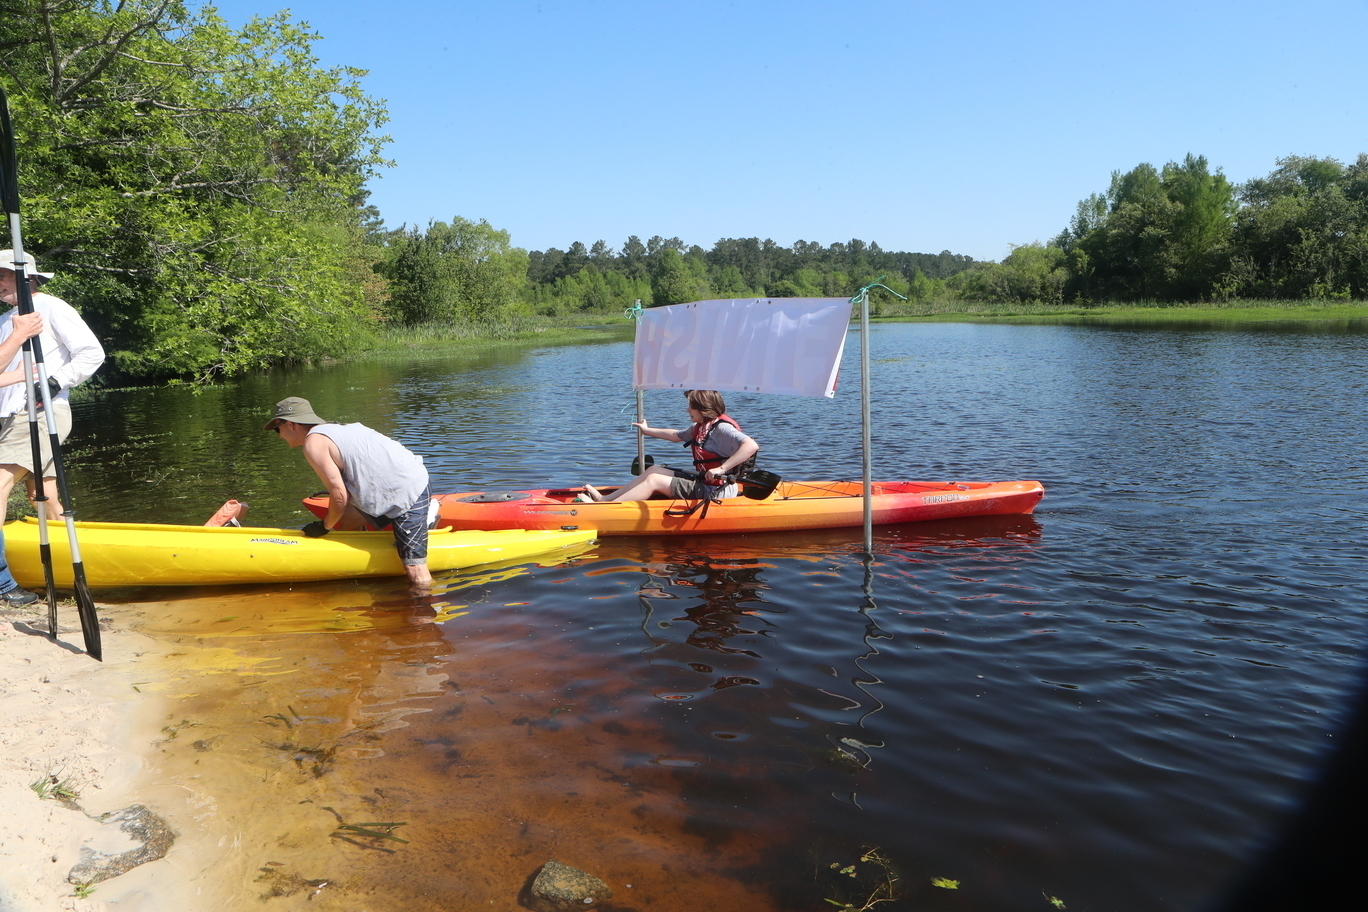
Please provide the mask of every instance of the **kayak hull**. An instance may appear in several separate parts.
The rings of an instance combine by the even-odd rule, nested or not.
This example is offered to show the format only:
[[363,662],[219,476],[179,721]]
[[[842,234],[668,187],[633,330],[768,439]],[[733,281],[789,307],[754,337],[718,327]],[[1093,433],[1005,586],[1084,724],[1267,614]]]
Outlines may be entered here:
[[[337,532],[313,539],[294,529],[87,522],[76,522],[77,540],[88,585],[98,587],[296,582],[405,575],[390,532]],[[593,540],[593,530],[470,532],[438,528],[429,534],[428,566],[434,572],[525,558]],[[30,517],[4,524],[5,551],[12,573],[21,586],[45,586],[37,520]],[[47,524],[56,586],[73,586],[72,561],[65,522]]]
[[[686,509],[692,502],[666,499],[619,503],[576,503],[582,488],[498,492],[466,492],[441,495],[438,526],[461,530],[492,529],[593,529],[601,536],[679,534],[735,534],[849,527],[863,525],[863,483],[843,481],[780,482],[774,494],[762,501],[739,496],[718,502],[689,516],[669,516],[666,511]],[[1037,481],[999,482],[877,482],[873,484],[872,521],[878,525],[993,515],[1030,514],[1043,496],[1043,486]],[[327,512],[327,496],[305,499],[305,506],[320,516]]]

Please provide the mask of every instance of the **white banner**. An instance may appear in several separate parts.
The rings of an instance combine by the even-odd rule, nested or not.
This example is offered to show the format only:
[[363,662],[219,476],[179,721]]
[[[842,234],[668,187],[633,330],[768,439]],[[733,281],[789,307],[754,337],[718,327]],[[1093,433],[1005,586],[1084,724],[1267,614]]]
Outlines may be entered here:
[[646,309],[639,319],[635,337],[634,389],[701,389],[832,397],[852,309],[847,298],[764,298],[704,301]]

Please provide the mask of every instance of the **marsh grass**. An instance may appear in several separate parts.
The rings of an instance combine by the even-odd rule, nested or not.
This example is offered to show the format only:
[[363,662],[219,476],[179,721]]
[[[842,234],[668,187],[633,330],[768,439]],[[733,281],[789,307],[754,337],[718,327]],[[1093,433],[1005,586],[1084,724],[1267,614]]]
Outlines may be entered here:
[[348,823],[335,808],[328,806],[320,806],[321,810],[329,812],[337,821],[335,829],[329,834],[329,838],[336,839],[362,848],[373,849],[388,853],[394,850],[383,845],[386,840],[408,845],[409,841],[396,835],[392,832],[399,827],[406,826],[407,822],[370,822]]
[[79,790],[71,779],[67,777],[59,778],[58,774],[49,772],[30,784],[30,788],[37,794],[40,799],[56,800],[64,802],[74,802],[80,797]]
[[964,302],[934,302],[919,304],[882,301],[875,318],[879,322],[903,322],[1088,323],[1142,325],[1166,325],[1272,323],[1368,325],[1368,303],[1351,303],[1324,301],[1278,301],[1252,300],[1211,303],[1174,304],[1147,303],[1124,305],[1071,306],[1039,304],[972,304]]
[[325,888],[333,885],[332,881],[324,879],[306,879],[297,873],[280,870],[278,862],[269,862],[267,866],[260,868],[260,875],[255,878],[256,882],[267,884],[267,890],[259,897],[264,901],[275,898],[293,896],[305,891],[310,891],[307,900],[311,900]]
[[[839,862],[832,862],[828,867],[838,881],[832,884],[831,892],[836,893],[837,898],[825,897],[825,902],[844,912],[866,912],[884,903],[896,901],[902,894],[901,878],[893,868],[892,863],[877,846],[865,846],[858,862],[842,866]],[[845,895],[849,888],[840,885],[839,878],[851,878],[857,895],[848,899]]]
[[329,735],[325,732],[307,733],[307,741],[301,741],[306,737],[305,726],[318,722],[318,718],[301,716],[293,706],[286,704],[288,714],[278,711],[260,716],[260,722],[282,731],[283,739],[275,740],[257,739],[263,747],[289,756],[299,770],[319,779],[333,770],[342,742],[349,738],[376,739],[373,729],[382,723],[374,721],[355,726],[339,735]]
[[290,717],[284,714],[279,712],[268,714],[262,717],[269,724],[273,724],[277,722],[284,724],[287,729],[293,729],[294,723],[291,718],[296,721],[303,722],[304,720],[293,707],[287,704],[286,708],[290,712]]
[[352,824],[340,824],[329,836],[351,840],[356,837],[361,837],[376,840],[390,840],[405,844],[410,841],[394,835],[392,831],[401,826],[405,826],[406,822],[368,822]]
[[[1126,305],[994,304],[957,301],[915,303],[881,299],[870,310],[875,322],[940,322],[1102,324],[1153,326],[1173,325],[1290,324],[1354,326],[1368,327],[1368,302],[1258,300],[1173,304],[1152,302]],[[519,316],[500,323],[380,328],[372,344],[351,356],[355,359],[475,350],[493,344],[570,344],[613,337],[630,339],[632,323],[617,313],[553,317]]]
[[412,357],[415,352],[438,353],[481,349],[493,344],[567,344],[603,338],[605,334],[617,332],[629,335],[632,324],[619,314],[593,314],[568,317],[513,316],[499,322],[456,324],[426,324],[414,326],[382,326],[375,331],[373,339],[352,354],[350,360],[362,360],[380,357]]

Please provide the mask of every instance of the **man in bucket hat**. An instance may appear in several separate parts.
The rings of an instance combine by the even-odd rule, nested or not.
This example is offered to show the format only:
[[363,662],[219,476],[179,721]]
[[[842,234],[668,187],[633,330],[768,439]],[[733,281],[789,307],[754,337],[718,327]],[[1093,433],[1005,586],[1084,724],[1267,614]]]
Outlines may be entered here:
[[411,583],[417,588],[430,588],[432,580],[426,561],[428,514],[431,499],[428,474],[422,458],[397,442],[359,423],[336,424],[317,417],[307,399],[292,396],[277,403],[272,417],[264,428],[275,431],[291,448],[302,447],[305,458],[329,492],[329,509],[323,520],[310,523],[303,530],[315,538],[336,529],[355,530],[367,523],[379,530],[392,526],[396,549]]
[[[88,379],[103,363],[105,350],[75,309],[61,299],[37,290],[54,276],[40,270],[34,257],[26,252],[23,268],[28,280],[35,314],[22,318],[17,312],[19,297],[17,278],[18,264],[13,250],[0,252],[0,300],[12,308],[0,317],[0,410],[0,524],[4,521],[8,498],[16,482],[27,479],[30,498],[34,492],[32,476],[34,467],[27,404],[31,396],[39,406],[42,399],[32,378],[23,377],[21,341],[37,333],[42,349],[59,442],[65,441],[71,430],[71,414],[68,399],[70,389]],[[60,521],[63,508],[57,497],[49,437],[45,418],[40,420],[42,466],[48,518]],[[17,587],[5,564],[0,560],[0,605],[21,605],[34,601],[37,596]],[[35,318],[40,331],[34,332]]]

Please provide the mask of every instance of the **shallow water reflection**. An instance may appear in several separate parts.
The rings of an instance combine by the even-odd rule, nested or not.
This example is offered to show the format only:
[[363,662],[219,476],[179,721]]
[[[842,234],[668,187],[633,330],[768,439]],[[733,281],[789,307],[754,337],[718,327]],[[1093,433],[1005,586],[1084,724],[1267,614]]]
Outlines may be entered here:
[[[625,908],[804,908],[828,886],[811,868],[818,856],[847,863],[859,847],[840,834],[841,806],[855,811],[884,737],[869,721],[882,708],[879,677],[867,666],[878,657],[874,576],[852,590],[843,579],[858,559],[846,535],[809,537],[773,536],[759,543],[611,541],[558,565],[453,574],[435,606],[378,583],[178,592],[173,600],[128,602],[143,629],[177,644],[166,671],[177,704],[160,760],[162,788],[189,786],[215,807],[209,830],[272,832],[265,846],[238,846],[215,869],[245,886],[223,908],[250,908],[273,890],[311,892],[319,909],[507,908],[527,877],[551,856],[604,877]],[[1006,566],[1040,537],[1030,517],[880,536],[893,562],[878,565],[881,577],[907,574],[900,564],[963,548],[965,565],[987,559]],[[403,823],[391,832],[407,842],[337,831],[339,824]]]

